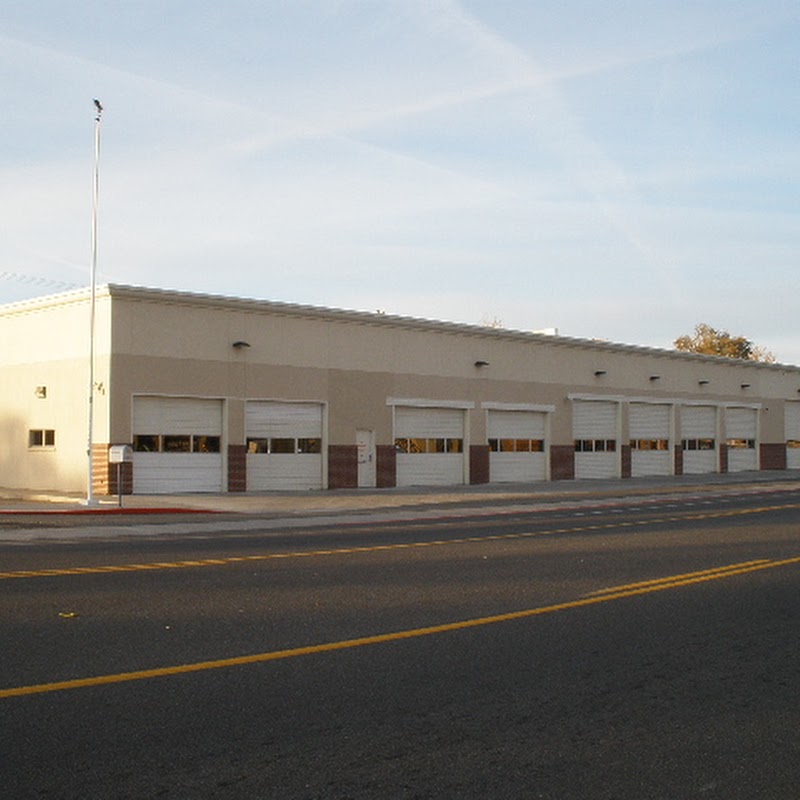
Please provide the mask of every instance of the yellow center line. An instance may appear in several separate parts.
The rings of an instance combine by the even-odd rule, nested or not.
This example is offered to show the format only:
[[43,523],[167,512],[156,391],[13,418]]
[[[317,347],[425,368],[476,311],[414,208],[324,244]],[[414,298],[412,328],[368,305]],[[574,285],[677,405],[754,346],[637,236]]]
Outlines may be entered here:
[[[680,576],[681,580],[700,578],[704,576],[719,577],[725,577],[725,573],[739,574],[739,570],[743,568],[752,568],[764,564],[769,564],[769,560],[760,559],[706,570],[697,571]],[[638,582],[606,588],[592,592],[589,596],[601,595],[647,587],[652,587],[662,583],[673,583],[676,576]]]
[[693,521],[750,515],[788,509],[800,509],[800,504],[788,504],[745,509],[693,513],[638,520],[621,520],[534,531],[453,538],[390,544],[357,546],[303,551],[295,551],[168,562],[155,562],[139,564],[106,565],[66,568],[51,568],[0,572],[0,580],[84,575],[152,570],[200,568],[250,562],[332,556],[352,555],[473,543],[519,540],[539,537],[625,528],[640,527],[686,521]]
[[0,689],[0,699],[165,677],[269,662],[441,634],[564,611],[730,577],[767,569],[800,564],[800,556],[779,560],[758,560],[729,565],[713,569],[675,575],[593,593],[578,599],[534,608],[357,638],[208,661],[32,685]]

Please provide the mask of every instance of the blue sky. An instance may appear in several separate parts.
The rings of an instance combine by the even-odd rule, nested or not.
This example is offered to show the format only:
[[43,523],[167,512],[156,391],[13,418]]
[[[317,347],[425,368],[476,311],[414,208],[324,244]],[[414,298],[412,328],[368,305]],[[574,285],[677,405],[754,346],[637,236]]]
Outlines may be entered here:
[[89,285],[94,96],[104,103],[100,168],[98,280],[392,313],[529,330],[555,327],[564,335],[666,347],[701,321],[749,337],[787,363],[800,364],[800,315],[795,307],[800,277],[800,3],[794,0],[664,2],[473,0],[235,0],[130,0],[126,3],[50,0],[6,0],[0,15],[0,73],[4,110],[0,122],[0,303]]

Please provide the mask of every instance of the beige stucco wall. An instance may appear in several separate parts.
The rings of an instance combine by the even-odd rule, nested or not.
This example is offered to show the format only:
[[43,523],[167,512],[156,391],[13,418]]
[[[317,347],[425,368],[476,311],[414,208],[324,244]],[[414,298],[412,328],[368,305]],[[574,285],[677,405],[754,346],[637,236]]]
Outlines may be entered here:
[[[586,394],[716,403],[760,404],[761,440],[781,442],[783,436],[782,401],[796,396],[800,383],[800,369],[693,357],[665,351],[497,331],[475,327],[413,322],[387,317],[201,298],[155,295],[120,296],[114,306],[114,374],[118,393],[114,408],[114,438],[129,439],[131,392],[198,395],[230,398],[231,442],[243,437],[242,400],[252,398],[326,401],[331,409],[329,443],[350,444],[360,426],[375,429],[379,442],[391,441],[391,409],[385,404],[388,397],[465,401],[479,409],[483,402],[528,403],[554,406],[552,442],[567,444],[572,440],[569,394]],[[485,413],[471,413],[471,441],[485,440]],[[234,341],[248,341],[249,347],[237,349],[231,347]],[[489,366],[475,367],[475,361],[487,361]]]
[[[0,487],[85,492],[88,478],[88,414],[90,303],[87,293],[72,293],[51,301],[33,301],[8,307],[0,315],[0,481]],[[109,349],[110,343],[110,298],[102,297],[96,303],[94,437],[97,441],[108,441],[109,419],[107,401],[110,391]],[[28,432],[32,429],[50,429],[55,431],[55,448],[32,448],[28,447]],[[37,396],[37,387],[44,387],[46,397]]]
[[[392,409],[389,397],[453,401],[471,405],[469,442],[486,442],[486,403],[533,404],[552,407],[550,444],[572,444],[572,395],[659,399],[670,402],[759,405],[760,442],[781,443],[784,439],[783,407],[786,400],[800,398],[800,368],[697,357],[666,351],[384,316],[116,287],[98,290],[96,344],[95,442],[122,443],[132,440],[132,398],[136,393],[224,398],[227,424],[224,444],[244,443],[244,402],[248,399],[314,400],[326,403],[329,411],[328,444],[353,444],[358,428],[374,429],[378,445],[392,442]],[[0,437],[0,486],[84,490],[86,481],[89,295],[87,291],[0,308]],[[27,447],[27,431],[35,426],[57,429],[56,450],[33,452]],[[48,386],[47,400],[34,397],[35,386]],[[235,341],[246,341],[250,347],[233,348]]]

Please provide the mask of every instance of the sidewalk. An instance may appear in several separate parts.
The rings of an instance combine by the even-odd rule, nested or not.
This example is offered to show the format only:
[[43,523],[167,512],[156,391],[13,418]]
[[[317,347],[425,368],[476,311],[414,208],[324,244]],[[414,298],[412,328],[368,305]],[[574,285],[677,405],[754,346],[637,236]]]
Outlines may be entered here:
[[561,481],[533,484],[495,484],[448,487],[423,487],[271,493],[158,495],[123,495],[121,508],[116,497],[100,496],[95,505],[87,506],[83,497],[39,493],[27,495],[0,490],[0,515],[37,515],[70,514],[112,515],[120,513],[134,515],[159,514],[216,513],[269,516],[296,516],[361,512],[397,509],[443,507],[456,508],[499,505],[508,506],[618,497],[677,495],[701,492],[736,492],[762,490],[800,489],[800,471],[761,472],[642,478],[604,481]]

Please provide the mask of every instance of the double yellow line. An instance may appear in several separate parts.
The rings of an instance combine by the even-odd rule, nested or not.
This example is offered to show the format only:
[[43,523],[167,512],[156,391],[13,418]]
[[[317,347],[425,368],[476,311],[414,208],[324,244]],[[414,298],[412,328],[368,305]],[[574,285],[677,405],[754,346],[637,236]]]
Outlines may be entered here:
[[779,560],[760,559],[602,589],[576,600],[528,609],[370,636],[222,659],[122,673],[97,676],[49,683],[0,689],[0,699],[142,680],[263,663],[372,645],[381,644],[474,628],[590,606],[612,601],[779,567],[800,564],[800,556]]

